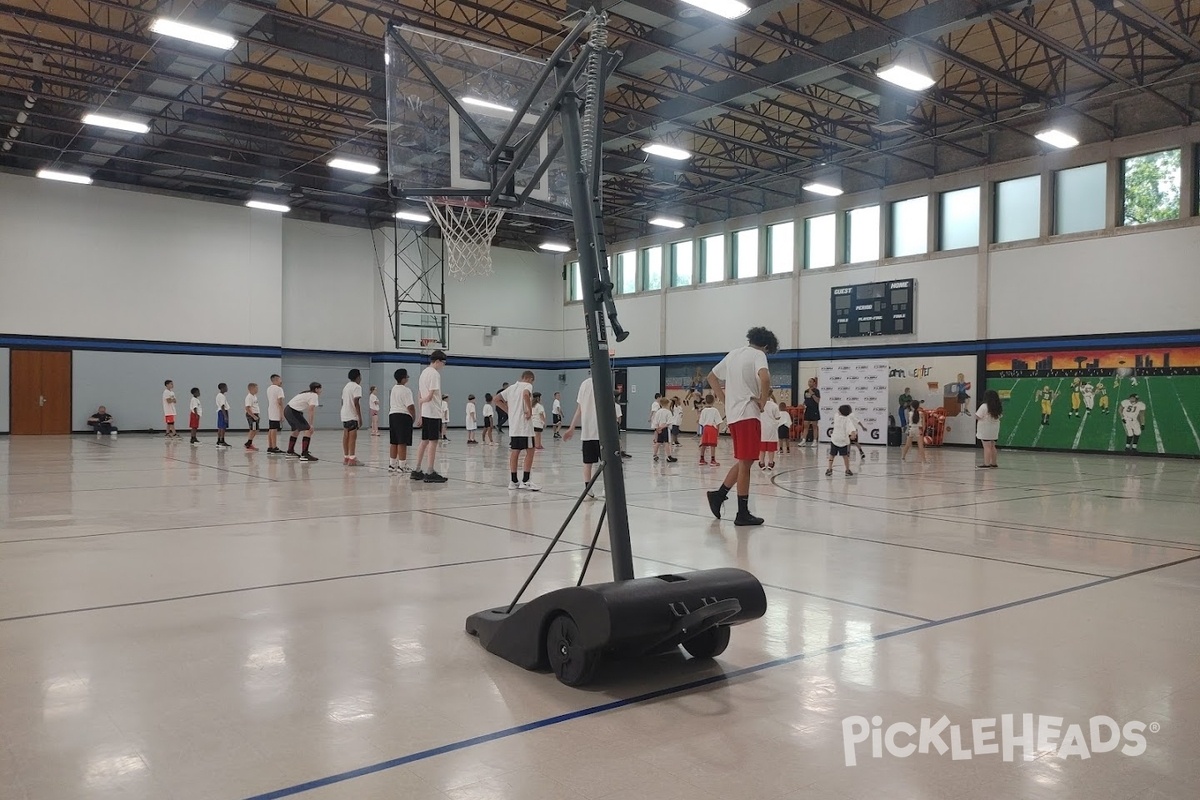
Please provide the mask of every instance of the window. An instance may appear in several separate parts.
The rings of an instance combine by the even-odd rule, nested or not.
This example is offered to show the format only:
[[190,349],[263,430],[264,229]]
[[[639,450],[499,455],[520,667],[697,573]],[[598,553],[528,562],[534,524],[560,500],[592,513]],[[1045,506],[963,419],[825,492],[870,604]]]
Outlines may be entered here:
[[767,272],[772,275],[790,272],[794,271],[794,223],[789,221],[769,226],[767,230]]
[[1107,176],[1106,164],[1100,163],[1055,172],[1054,234],[1064,234],[1101,229],[1105,227],[1106,182]]
[[618,293],[627,294],[637,292],[636,251],[628,251],[617,254],[617,273],[616,284]]
[[1035,175],[1027,177],[996,183],[995,241],[999,243],[1039,238],[1040,234],[1040,203],[1041,197],[1040,176]]
[[831,267],[835,262],[836,240],[836,215],[830,214],[811,218],[805,219],[806,247],[806,253],[805,266],[809,269]]
[[734,274],[737,279],[753,278],[758,276],[758,248],[759,230],[756,228],[734,232],[733,241]]
[[880,207],[876,205],[846,211],[847,235],[847,263],[853,264],[880,259]]
[[646,290],[651,291],[662,290],[662,263],[663,251],[662,247],[657,245],[642,250],[643,260],[643,285]]
[[578,301],[582,300],[582,295],[580,265],[578,261],[568,263],[569,295],[570,301]]
[[1180,218],[1181,164],[1181,151],[1176,149],[1123,159],[1122,219],[1124,225],[1137,225]]
[[693,244],[692,240],[688,240],[670,244],[672,287],[692,285],[693,280]]
[[939,227],[940,241],[939,250],[947,250],[974,247],[978,247],[980,224],[980,187],[976,186],[940,194],[940,223]]
[[724,250],[724,234],[719,234],[706,237],[701,240],[701,274],[703,283],[713,283],[723,281],[725,277]]
[[922,254],[928,252],[928,196],[923,196],[897,202],[891,204],[891,255],[895,257]]

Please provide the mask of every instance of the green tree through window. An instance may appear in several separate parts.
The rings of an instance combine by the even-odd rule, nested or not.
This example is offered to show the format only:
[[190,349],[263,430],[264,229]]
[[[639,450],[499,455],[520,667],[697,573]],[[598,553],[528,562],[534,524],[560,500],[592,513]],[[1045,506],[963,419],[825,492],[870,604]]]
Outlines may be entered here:
[[1180,218],[1181,151],[1177,149],[1124,159],[1124,195],[1123,220],[1125,225],[1136,225]]

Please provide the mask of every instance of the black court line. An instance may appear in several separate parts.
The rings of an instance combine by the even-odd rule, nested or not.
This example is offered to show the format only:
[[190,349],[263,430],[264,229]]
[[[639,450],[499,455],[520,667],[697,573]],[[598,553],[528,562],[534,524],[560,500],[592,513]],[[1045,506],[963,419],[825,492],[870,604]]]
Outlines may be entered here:
[[[166,459],[188,466],[195,466],[243,476],[270,482],[279,482],[274,479],[258,476],[216,465],[211,465],[200,462],[182,458],[169,454],[165,454]],[[111,442],[94,442],[93,444],[113,450],[113,446]],[[85,491],[98,491],[96,490],[82,490]],[[216,451],[222,453],[225,451]],[[235,449],[231,447],[229,450]]]
[[824,655],[850,650],[912,633],[919,632],[1011,609],[1179,565],[1200,559],[1199,555],[1038,595],[970,612],[832,645],[809,653],[801,653],[668,687],[507,728],[291,786],[251,796],[246,800],[277,800],[452,752],[459,751],[516,735],[615,710],[720,684],[728,685],[745,677],[771,669]]
[[933,511],[957,508],[963,508],[1006,503],[1027,501],[1031,499],[1042,499],[1096,493],[1100,489],[1083,489],[1075,491],[1040,492],[1038,487],[1021,487],[1022,489],[1031,493],[1023,497],[1001,498],[971,502],[929,507],[921,509],[914,509],[914,511]]
[[[0,623],[12,622],[104,610],[151,605],[186,600],[199,599],[269,589],[284,588],[363,578],[383,576],[422,571],[529,558],[540,557],[542,552],[504,556],[491,558],[369,572],[276,583],[151,599],[45,612],[0,618]],[[573,548],[559,553],[576,552],[585,548]]]
[[981,526],[1019,531],[1029,533],[1042,533],[1099,542],[1108,542],[1195,552],[1200,550],[1200,543],[1187,543],[1173,540],[1125,537],[1114,534],[1092,531],[1079,531],[1037,523],[1020,523],[1007,521],[955,516],[942,516],[920,512],[894,512],[906,513],[918,518],[933,520],[976,527]]

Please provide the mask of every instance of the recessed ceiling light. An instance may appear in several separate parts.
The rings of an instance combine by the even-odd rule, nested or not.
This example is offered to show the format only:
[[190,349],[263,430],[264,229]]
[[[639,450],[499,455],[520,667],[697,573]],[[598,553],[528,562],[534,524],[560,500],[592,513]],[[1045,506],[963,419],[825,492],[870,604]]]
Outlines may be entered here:
[[923,72],[899,63],[894,63],[876,72],[877,76],[893,84],[912,91],[921,91],[929,88],[936,82],[934,78]]
[[660,216],[652,217],[648,222],[652,225],[673,229],[682,229],[686,224],[682,219]]
[[82,122],[85,124],[136,133],[144,134],[149,132],[149,127],[146,123],[97,113],[88,113],[82,117]]
[[399,211],[394,214],[396,219],[413,222],[422,223],[427,223],[431,221],[431,218],[427,215],[419,212],[411,211]]
[[691,157],[692,154],[686,150],[662,144],[655,143],[642,146],[642,150],[647,154],[675,160],[685,160]]
[[687,4],[728,19],[735,19],[745,15],[750,10],[747,5],[737,0],[682,0]]
[[474,97],[470,96],[459,98],[460,102],[466,105],[509,114],[515,114],[515,108],[513,108]]
[[336,157],[327,162],[328,166],[332,168],[370,175],[376,174],[380,172],[380,167],[374,164],[340,157]]
[[228,51],[237,45],[237,39],[227,34],[190,25],[166,18],[158,18],[150,25],[150,30],[159,35],[181,39],[198,44]]
[[571,251],[572,249],[569,245],[557,242],[544,242],[539,245],[540,249],[547,251],[559,253],[566,253]]
[[49,169],[42,169],[36,173],[38,178],[78,184],[91,184],[93,179],[89,176],[75,173],[70,173]]
[[290,210],[289,206],[285,205],[256,200],[251,200],[246,202],[246,206],[253,209],[271,211],[281,213],[288,213]]
[[1039,140],[1054,147],[1062,149],[1068,149],[1076,146],[1080,143],[1077,138],[1061,130],[1052,128],[1038,132],[1035,136]]
[[826,196],[833,197],[839,196],[843,194],[843,190],[839,187],[831,184],[815,181],[803,186],[803,190]]

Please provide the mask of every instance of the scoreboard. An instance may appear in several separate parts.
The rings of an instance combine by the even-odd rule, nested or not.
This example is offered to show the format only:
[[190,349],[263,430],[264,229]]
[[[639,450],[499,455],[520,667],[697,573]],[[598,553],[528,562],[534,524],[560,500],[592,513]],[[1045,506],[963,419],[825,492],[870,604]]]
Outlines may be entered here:
[[915,318],[915,281],[911,279],[837,287],[832,288],[831,303],[831,337],[835,339],[882,335],[913,334]]

